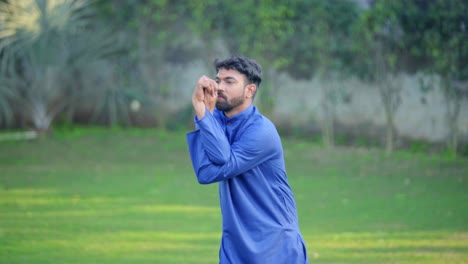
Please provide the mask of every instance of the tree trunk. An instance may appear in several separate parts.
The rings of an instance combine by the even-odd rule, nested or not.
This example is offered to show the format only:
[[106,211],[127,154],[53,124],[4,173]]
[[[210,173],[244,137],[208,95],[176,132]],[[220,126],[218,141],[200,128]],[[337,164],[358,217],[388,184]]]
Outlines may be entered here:
[[393,113],[387,113],[387,122],[386,141],[386,150],[387,154],[391,154],[393,152],[394,148],[394,124]]
[[400,96],[401,86],[394,77],[394,75],[390,73],[383,73],[385,77],[381,83],[377,84],[378,85],[381,98],[384,108],[386,119],[386,150],[387,154],[392,153],[394,149],[395,137],[395,132],[394,117],[400,103],[399,96]]
[[256,93],[260,93],[259,104],[260,104],[262,113],[268,116],[273,112],[275,104],[275,98],[277,93],[278,81],[276,70],[272,67],[267,67],[264,78],[266,80],[262,84],[262,88],[258,89]]
[[455,96],[452,96],[454,97],[447,99],[451,101],[452,102],[447,102],[448,114],[447,112],[450,131],[449,132],[449,150],[454,158],[455,157],[457,156],[458,148],[459,134],[458,123],[458,119],[460,108],[460,99]]
[[458,119],[461,106],[460,97],[457,92],[455,87],[452,86],[451,81],[448,77],[443,77],[443,86],[446,103],[447,112],[446,115],[449,129],[448,148],[449,151],[453,157],[457,157],[459,136]]
[[34,126],[40,138],[49,133],[51,123],[53,119],[53,116],[49,115],[47,109],[46,104],[38,99],[32,103],[32,111],[31,115]]
[[329,118],[328,117],[325,121],[325,125],[324,142],[326,147],[329,148],[334,148],[335,144],[334,139],[334,127],[333,120],[332,120]]
[[[333,88],[334,88],[332,84],[325,84],[327,81],[323,81],[324,84],[322,85],[323,97],[322,105],[323,111],[322,131],[323,135],[323,140],[325,147],[329,148],[333,148],[335,146],[334,135],[334,131],[335,109],[335,104],[333,96]],[[328,80],[328,82],[333,82],[332,80]]]

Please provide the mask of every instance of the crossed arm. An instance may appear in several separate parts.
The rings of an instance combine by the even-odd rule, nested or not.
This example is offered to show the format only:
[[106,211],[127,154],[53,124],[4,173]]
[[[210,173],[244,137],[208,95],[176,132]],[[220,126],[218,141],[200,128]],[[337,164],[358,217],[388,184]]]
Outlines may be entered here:
[[241,175],[246,172],[270,159],[276,154],[273,135],[262,128],[246,127],[240,136],[241,140],[233,142],[231,145],[221,128],[218,122],[211,113],[207,113],[204,118],[197,122],[198,129],[186,135],[193,167],[199,183],[203,184],[207,184],[229,179],[233,177]]

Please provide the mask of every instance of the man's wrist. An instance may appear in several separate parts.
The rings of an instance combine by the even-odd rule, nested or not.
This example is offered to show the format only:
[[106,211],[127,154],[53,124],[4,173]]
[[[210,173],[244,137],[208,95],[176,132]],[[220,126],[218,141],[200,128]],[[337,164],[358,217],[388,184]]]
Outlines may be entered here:
[[214,107],[213,106],[210,110],[210,108],[206,108],[212,115],[214,111]]
[[194,107],[198,120],[202,119],[205,116],[206,112],[206,107],[204,103],[200,103],[202,104],[198,104],[194,106]]

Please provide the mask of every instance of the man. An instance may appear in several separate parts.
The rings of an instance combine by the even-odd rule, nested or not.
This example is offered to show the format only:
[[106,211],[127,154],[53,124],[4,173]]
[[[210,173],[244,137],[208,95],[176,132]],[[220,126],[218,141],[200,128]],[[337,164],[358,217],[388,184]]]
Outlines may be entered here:
[[191,100],[196,113],[195,121],[196,130],[186,135],[193,167],[200,184],[207,184],[219,182],[219,193],[223,224],[223,230],[219,254],[220,264],[285,264],[308,263],[306,248],[299,229],[295,200],[287,179],[281,140],[273,123],[261,114],[253,104],[253,99],[261,82],[261,66],[254,61],[244,57],[235,56],[224,60],[215,62],[216,80],[203,76],[198,80]]

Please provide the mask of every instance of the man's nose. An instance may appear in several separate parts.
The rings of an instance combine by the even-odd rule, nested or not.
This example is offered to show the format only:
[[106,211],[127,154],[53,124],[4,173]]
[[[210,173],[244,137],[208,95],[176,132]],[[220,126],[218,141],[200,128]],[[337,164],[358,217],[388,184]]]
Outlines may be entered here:
[[225,89],[224,85],[221,83],[220,82],[217,86],[217,90],[220,91],[218,90],[224,91]]

